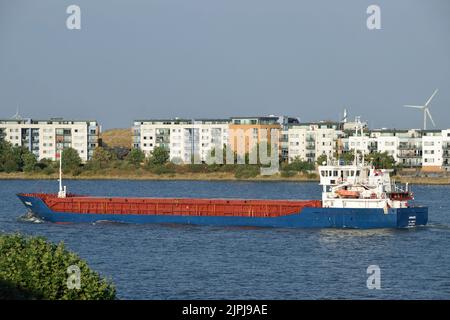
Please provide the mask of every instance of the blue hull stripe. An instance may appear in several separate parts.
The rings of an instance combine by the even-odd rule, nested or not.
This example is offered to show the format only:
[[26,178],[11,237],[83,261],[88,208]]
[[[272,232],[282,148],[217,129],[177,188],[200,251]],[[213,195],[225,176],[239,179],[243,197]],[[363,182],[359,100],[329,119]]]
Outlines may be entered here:
[[29,210],[44,220],[52,222],[72,222],[91,223],[99,221],[106,221],[137,224],[146,223],[169,223],[222,226],[244,226],[267,227],[300,228],[358,228],[362,229],[377,228],[404,228],[427,224],[428,218],[428,209],[424,207],[413,207],[398,209],[390,209],[386,215],[382,209],[325,208],[304,208],[300,213],[277,217],[244,217],[222,216],[195,216],[136,214],[101,214],[79,213],[53,212],[40,198],[17,195]]

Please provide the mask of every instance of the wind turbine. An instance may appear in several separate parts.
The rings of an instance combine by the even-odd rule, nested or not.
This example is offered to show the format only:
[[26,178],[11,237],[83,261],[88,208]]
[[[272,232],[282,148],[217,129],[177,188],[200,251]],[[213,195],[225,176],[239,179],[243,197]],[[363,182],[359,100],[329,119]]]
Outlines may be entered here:
[[438,91],[438,89],[436,89],[432,95],[428,100],[423,106],[408,105],[404,105],[404,107],[420,109],[422,110],[424,114],[423,117],[423,130],[426,130],[427,119],[427,115],[435,127],[435,123],[433,119],[429,110],[429,105],[431,101],[437,93]]

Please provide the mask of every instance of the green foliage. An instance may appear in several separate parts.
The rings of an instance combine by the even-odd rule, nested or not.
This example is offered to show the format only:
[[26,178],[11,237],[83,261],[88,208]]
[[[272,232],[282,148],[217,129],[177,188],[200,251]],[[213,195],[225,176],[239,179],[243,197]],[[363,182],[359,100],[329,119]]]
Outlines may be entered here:
[[136,167],[139,167],[142,162],[143,162],[145,158],[145,154],[139,149],[135,148],[133,148],[128,154],[125,159],[128,163]]
[[239,179],[246,179],[255,177],[259,175],[260,173],[260,167],[256,165],[238,165],[236,170],[235,173],[235,177]]
[[318,176],[316,173],[312,172],[313,173],[309,173],[306,175],[308,179],[315,180],[319,177]]
[[166,148],[160,147],[155,147],[151,153],[150,157],[148,159],[148,165],[163,165],[167,163],[169,159],[169,152]]
[[18,163],[13,159],[8,158],[4,160],[3,165],[3,171],[7,172],[8,173],[19,171],[20,168],[19,167]]
[[285,164],[282,167],[282,171],[288,171],[305,172],[316,169],[315,168],[313,163],[301,160],[300,158],[296,157],[291,163]]
[[8,142],[4,141],[0,141],[0,171],[8,172],[14,172],[23,170],[27,172],[33,171],[37,162],[36,157],[27,148],[23,147],[13,146]]
[[62,168],[64,172],[72,171],[73,170],[77,168],[81,165],[81,159],[78,153],[75,149],[71,148],[64,148],[62,154]]
[[379,152],[374,152],[367,155],[366,156],[366,161],[368,161],[372,163],[376,168],[383,169],[390,169],[394,168],[395,164],[395,161],[393,157],[386,152],[381,153]]
[[150,171],[155,174],[161,175],[162,174],[172,174],[176,172],[175,168],[173,164],[172,165],[166,164],[168,165],[155,165],[150,168]]
[[323,154],[319,156],[316,161],[317,165],[323,165],[323,163],[326,163],[328,158],[327,155]]
[[37,161],[36,157],[33,153],[29,152],[22,154],[23,166],[23,171],[27,172],[31,172],[35,170],[36,169]]
[[116,159],[116,154],[102,147],[96,147],[93,154],[91,162],[96,166],[99,168],[104,168],[108,167],[111,162]]
[[[62,242],[57,245],[47,242],[43,237],[26,237],[17,234],[0,236],[0,299],[29,299],[70,300],[74,299],[93,300],[115,299],[116,291],[114,285],[89,268],[86,262],[73,253],[66,250]],[[73,265],[79,267],[81,274],[81,289],[71,289],[66,285],[69,275],[67,271],[68,267]]]
[[281,177],[287,178],[295,176],[298,173],[295,171],[291,171],[287,170],[289,171],[284,170],[284,172],[282,169],[281,173]]
[[45,166],[43,170],[42,168],[42,172],[47,175],[51,175],[57,171],[52,167],[54,166],[46,166],[46,168]]
[[343,163],[348,164],[353,163],[354,159],[354,150],[353,150],[346,152],[340,155],[339,160],[345,162]]

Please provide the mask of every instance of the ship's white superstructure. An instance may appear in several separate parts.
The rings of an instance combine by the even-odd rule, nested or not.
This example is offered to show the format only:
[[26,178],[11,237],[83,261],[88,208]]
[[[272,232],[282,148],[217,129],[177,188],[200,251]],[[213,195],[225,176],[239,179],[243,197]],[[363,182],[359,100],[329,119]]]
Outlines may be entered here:
[[[378,169],[364,160],[364,150],[359,150],[354,148],[354,161],[350,164],[345,164],[339,161],[335,162],[329,162],[319,167],[320,183],[323,187],[322,198],[322,206],[336,208],[382,208],[387,213],[389,208],[403,208],[408,207],[408,200],[413,199],[412,193],[408,190],[408,185],[401,187],[392,183],[390,177],[391,170],[385,169]],[[363,139],[363,127],[361,126],[356,129],[356,137],[360,133],[360,138]],[[360,123],[359,118],[356,123]]]

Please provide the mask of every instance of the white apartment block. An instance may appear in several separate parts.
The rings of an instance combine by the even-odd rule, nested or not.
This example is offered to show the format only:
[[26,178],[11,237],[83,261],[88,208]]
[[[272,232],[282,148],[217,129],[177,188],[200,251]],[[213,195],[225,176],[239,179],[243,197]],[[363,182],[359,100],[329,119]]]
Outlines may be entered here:
[[184,120],[186,119],[172,119],[168,120],[135,120],[133,130],[133,147],[141,149],[148,157],[156,146],[163,147],[169,150],[171,161],[176,162],[191,163],[193,158],[197,162],[206,161],[211,151],[217,146],[221,148],[228,143],[228,120],[216,119]]
[[367,150],[365,152],[386,152],[393,157],[397,164],[401,164],[405,167],[421,167],[424,169],[441,169],[450,170],[450,129],[444,130],[422,130],[412,129],[410,130],[373,130],[369,132],[363,137],[349,136],[343,139],[344,150],[348,151],[355,148]]
[[78,151],[79,156],[84,162],[91,159],[94,150],[98,145],[99,127],[97,121],[84,121],[66,120],[59,118],[53,118],[49,120],[34,120],[30,119],[12,120],[0,120],[0,139],[10,142],[14,146],[22,146],[27,148],[36,155],[38,160],[44,159],[57,160],[61,149],[71,147]]
[[315,162],[319,156],[326,155],[328,159],[334,159],[337,149],[338,139],[342,136],[342,131],[339,130],[339,124],[331,122],[303,123],[291,126],[288,131],[289,147],[289,162],[292,162],[296,157],[304,161]]

